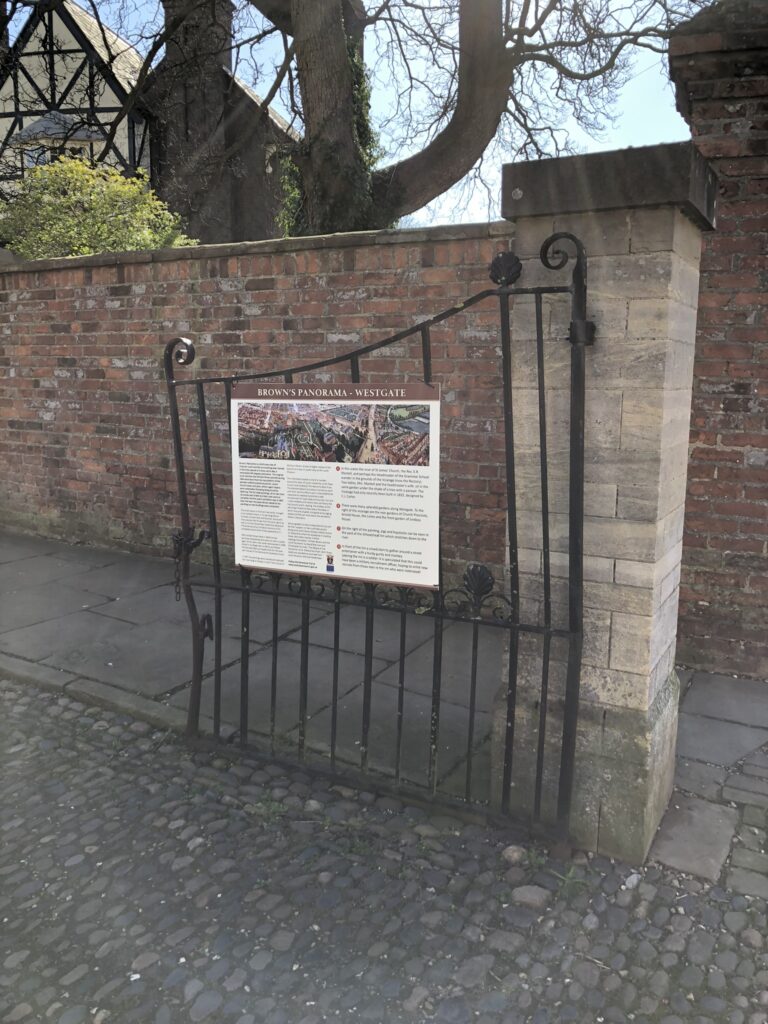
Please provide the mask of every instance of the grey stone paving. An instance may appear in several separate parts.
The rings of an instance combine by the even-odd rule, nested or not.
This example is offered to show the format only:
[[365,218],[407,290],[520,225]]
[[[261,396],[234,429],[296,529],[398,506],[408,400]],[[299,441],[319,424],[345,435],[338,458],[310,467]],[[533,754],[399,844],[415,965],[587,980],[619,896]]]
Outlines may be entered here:
[[[764,1024],[768,1019],[768,964],[766,898],[747,896],[653,864],[639,870],[598,857],[559,862],[508,829],[468,824],[241,755],[225,747],[208,752],[137,720],[15,683],[0,682],[0,1022],[62,1024],[233,1022],[237,1024],[317,1024],[321,1022],[547,1024],[561,1021],[651,1024]],[[767,813],[749,804],[752,834],[741,853],[761,857]],[[752,871],[752,856],[731,872]]]
[[678,740],[678,761],[673,798],[649,856],[669,866],[683,869],[750,895],[768,897],[768,842],[764,820],[768,805],[768,730],[760,726],[768,725],[768,683],[696,671],[684,680],[687,687],[681,707]]

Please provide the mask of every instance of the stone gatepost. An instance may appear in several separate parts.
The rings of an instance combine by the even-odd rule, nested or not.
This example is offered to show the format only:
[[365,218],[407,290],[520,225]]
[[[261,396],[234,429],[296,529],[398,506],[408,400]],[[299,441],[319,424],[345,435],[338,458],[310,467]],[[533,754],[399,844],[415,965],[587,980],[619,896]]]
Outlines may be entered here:
[[[574,840],[589,849],[639,862],[645,857],[672,790],[679,690],[674,663],[702,229],[712,229],[715,177],[691,144],[685,143],[505,166],[503,184],[503,215],[515,224],[515,252],[524,261],[526,282],[543,277],[538,257],[541,242],[555,230],[573,233],[584,242],[588,258],[588,318],[596,323],[596,342],[587,352],[585,446],[585,634],[571,827]],[[541,691],[536,656],[522,645],[510,806],[530,811]],[[524,454],[517,493],[521,543],[521,597],[525,612],[535,615],[535,595],[542,579],[540,490],[526,482]],[[567,581],[567,453],[554,446],[550,454],[552,573],[554,602],[562,601]],[[566,419],[568,383],[567,303],[554,303],[544,312],[553,332],[546,345],[546,396],[554,419]],[[552,647],[553,674],[549,692],[542,815],[553,812],[562,724],[562,656]],[[519,358],[512,358],[516,429],[525,444],[526,422],[537,423],[536,399]],[[501,697],[495,704],[492,752],[495,796],[500,797],[505,704]],[[513,350],[522,354],[531,331],[531,315],[522,305],[513,311]]]

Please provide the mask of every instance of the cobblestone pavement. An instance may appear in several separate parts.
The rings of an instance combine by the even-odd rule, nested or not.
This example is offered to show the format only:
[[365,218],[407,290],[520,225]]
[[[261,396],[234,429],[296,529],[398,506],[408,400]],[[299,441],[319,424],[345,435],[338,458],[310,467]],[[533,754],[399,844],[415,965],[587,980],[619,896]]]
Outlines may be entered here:
[[470,825],[292,771],[222,751],[207,753],[128,717],[0,681],[0,1022],[50,1021],[54,1024],[207,1021],[240,1024],[312,1024],[335,1021],[543,1024],[560,1021],[764,1024],[768,1019],[768,956],[765,951],[766,903],[652,865],[640,871],[597,857],[561,864],[533,846],[517,846],[512,831]]

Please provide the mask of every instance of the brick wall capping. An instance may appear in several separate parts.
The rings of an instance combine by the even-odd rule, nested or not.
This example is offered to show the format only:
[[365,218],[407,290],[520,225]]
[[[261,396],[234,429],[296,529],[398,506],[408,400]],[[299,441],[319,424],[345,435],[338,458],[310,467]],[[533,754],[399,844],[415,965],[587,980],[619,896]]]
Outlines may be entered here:
[[411,245],[482,238],[509,237],[514,228],[506,221],[458,225],[440,225],[421,228],[394,229],[272,239],[247,242],[213,244],[146,251],[95,254],[86,256],[26,261],[7,250],[0,250],[11,258],[0,258],[0,275],[16,271],[34,271],[61,270],[79,267],[94,267],[166,262],[210,258],[220,259],[232,257],[278,253],[291,254],[304,251],[358,247],[370,245]]
[[672,44],[682,37],[689,36],[704,37],[724,33],[740,34],[745,37],[753,29],[763,23],[768,27],[768,14],[764,0],[716,0],[675,29],[671,37]]
[[705,53],[739,51],[753,51],[756,58],[764,63],[764,53],[768,43],[768,20],[765,28],[756,28],[749,32],[741,30],[702,33],[698,34],[681,34],[671,37],[668,51],[670,60],[698,53]]
[[502,180],[502,216],[511,220],[526,216],[547,216],[644,207],[677,206],[705,231],[715,228],[716,175],[711,167],[690,142],[684,142],[504,165]]

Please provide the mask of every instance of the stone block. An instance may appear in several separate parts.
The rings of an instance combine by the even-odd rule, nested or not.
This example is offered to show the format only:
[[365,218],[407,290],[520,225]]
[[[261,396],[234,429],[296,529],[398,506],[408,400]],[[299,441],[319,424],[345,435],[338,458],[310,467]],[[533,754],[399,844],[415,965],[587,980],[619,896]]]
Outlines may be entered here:
[[621,297],[630,300],[638,298],[646,299],[651,298],[663,303],[669,299],[674,267],[678,261],[670,251],[642,255],[603,257],[590,261],[590,291],[599,296]]
[[665,556],[657,561],[634,561],[623,559],[616,559],[615,566],[615,580],[617,584],[622,584],[633,587],[648,587],[653,588],[659,585],[661,581],[681,559],[682,551],[682,542],[677,547],[670,549]]
[[674,249],[681,257],[697,267],[700,265],[702,246],[702,234],[698,226],[680,211],[676,209],[674,217]]
[[690,390],[673,391],[667,390],[640,389],[624,393],[621,418],[621,449],[666,449],[687,442],[690,418]]
[[650,253],[660,251],[673,251],[675,247],[675,225],[676,219],[675,212],[663,207],[653,207],[632,210],[630,216],[630,251],[634,254]]
[[692,263],[679,257],[672,260],[669,296],[677,300],[694,311],[698,308],[699,296],[699,262]]
[[[595,556],[585,556],[584,561],[584,578],[586,582],[601,583],[612,583],[614,576],[614,559]],[[550,560],[551,571],[553,576],[565,578],[569,577],[568,558],[565,553],[552,552]],[[599,607],[591,598],[587,601],[590,607]]]
[[624,255],[630,253],[630,237],[631,213],[627,210],[615,210],[610,212],[570,214],[566,217],[556,217],[554,223],[554,231],[567,231],[574,234],[582,241],[589,257]]
[[677,588],[675,587],[663,603],[655,605],[653,615],[649,617],[622,613],[613,613],[611,624],[611,644],[610,667],[621,670],[651,672],[659,659],[674,640],[677,623]]

